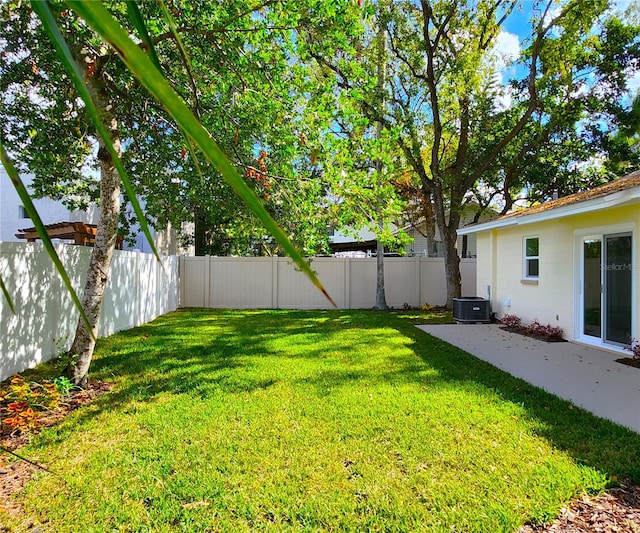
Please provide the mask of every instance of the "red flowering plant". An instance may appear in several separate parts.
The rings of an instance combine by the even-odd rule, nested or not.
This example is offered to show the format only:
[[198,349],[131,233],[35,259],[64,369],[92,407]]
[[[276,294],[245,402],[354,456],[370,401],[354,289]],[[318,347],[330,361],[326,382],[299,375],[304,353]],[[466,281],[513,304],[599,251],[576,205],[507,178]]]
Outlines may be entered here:
[[536,320],[528,324],[523,323],[522,319],[516,315],[505,314],[500,320],[500,323],[508,330],[527,335],[537,338],[549,341],[559,341],[563,340],[563,329],[558,326],[553,326],[549,324],[543,324]]
[[632,352],[632,358],[636,360],[640,361],[640,342],[633,337],[629,337],[628,345],[623,348],[626,350]]
[[512,328],[516,329],[521,327],[522,323],[521,318],[516,315],[506,314],[500,319],[501,324],[502,324],[508,328]]
[[535,319],[532,323],[527,326],[527,329],[529,333],[535,336],[539,336],[548,339],[562,339],[563,333],[563,329],[560,327],[547,324],[546,325],[542,324]]

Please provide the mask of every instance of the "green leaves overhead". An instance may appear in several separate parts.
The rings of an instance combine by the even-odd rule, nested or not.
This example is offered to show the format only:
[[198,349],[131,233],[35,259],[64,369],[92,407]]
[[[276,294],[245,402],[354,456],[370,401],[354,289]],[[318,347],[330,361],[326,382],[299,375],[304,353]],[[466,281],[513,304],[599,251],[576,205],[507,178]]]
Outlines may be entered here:
[[83,75],[75,61],[73,56],[58,27],[54,17],[46,2],[34,0],[32,4],[34,11],[38,14],[58,52],[58,56],[64,65],[76,89],[82,98],[94,124],[100,136],[103,140],[111,156],[120,176],[123,185],[135,212],[139,223],[146,237],[157,260],[161,261],[157,251],[145,217],[130,180],[118,154],[113,145],[111,137],[94,103],[88,87],[84,81]]
[[287,253],[318,288],[333,302],[309,265],[262,205],[254,193],[247,185],[217,144],[171,87],[167,81],[157,70],[147,56],[129,37],[126,31],[99,2],[67,2],[70,6],[108,42],[114,47],[118,54],[137,78],[157,100],[163,104],[167,110],[180,126],[184,130],[257,217],[272,234]]

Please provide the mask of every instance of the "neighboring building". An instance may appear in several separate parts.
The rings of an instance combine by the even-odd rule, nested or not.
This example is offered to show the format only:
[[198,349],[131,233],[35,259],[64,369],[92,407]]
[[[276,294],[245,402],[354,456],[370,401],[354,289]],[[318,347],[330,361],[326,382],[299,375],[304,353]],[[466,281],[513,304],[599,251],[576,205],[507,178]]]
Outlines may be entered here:
[[331,230],[329,237],[329,245],[333,256],[340,257],[350,257],[355,258],[375,255],[377,246],[376,234],[365,228],[352,233],[348,234],[333,230]]
[[640,264],[637,256],[640,251],[640,170],[608,184],[503,216],[495,220],[460,229],[458,235],[477,236],[477,279],[478,295],[490,298],[493,311],[500,317],[506,314],[514,314],[529,322],[534,320],[562,327],[567,339],[616,350],[620,350],[640,334]]
[[[33,223],[28,217],[20,199],[12,183],[4,169],[0,166],[0,241],[7,242],[18,242],[22,241],[16,236],[20,229],[32,227]],[[58,201],[44,198],[32,200],[44,224],[52,224],[60,222],[85,222],[91,224],[96,224],[98,217],[98,210],[95,206],[91,206],[88,211],[70,210]],[[32,177],[28,175],[22,177],[27,189],[31,184]]]
[[[405,248],[407,254],[428,256],[433,257],[444,257],[444,245],[439,228],[435,224],[434,233],[434,242],[430,248],[427,237],[427,232],[426,223],[423,219],[419,224],[406,226],[402,229],[415,240]],[[476,258],[476,238],[474,234],[468,235],[459,235],[457,242],[457,249],[460,257],[469,258]],[[472,203],[464,206],[460,221],[460,227],[463,227],[473,222],[477,212],[478,204]],[[497,212],[492,209],[485,209],[479,218],[479,222],[482,222],[493,219],[497,216]]]
[[[0,166],[0,242],[25,242],[17,236],[24,229],[33,227],[33,223],[28,217],[20,199],[12,183],[4,169]],[[82,222],[89,224],[97,224],[99,216],[99,210],[95,204],[91,204],[87,210],[70,210],[59,201],[44,198],[32,200],[44,224],[49,225],[67,222],[71,223]],[[177,245],[177,236],[175,230],[169,229],[157,232],[150,228],[159,253],[167,255],[173,255],[186,252]],[[123,242],[123,250],[137,250],[147,253],[151,253],[151,246],[143,233],[136,233],[135,243]],[[32,176],[23,174],[22,178],[28,190],[32,181]],[[54,239],[54,242],[74,242],[68,239]]]
[[[362,229],[354,236],[335,231],[330,236],[330,246],[333,256],[365,257],[376,254],[376,234],[368,229]],[[431,247],[428,243],[426,223],[423,219],[417,224],[395,229],[394,234],[402,230],[414,240],[405,247],[405,254],[410,255],[417,255],[433,257],[444,257],[444,244],[437,224],[434,230],[434,240]],[[476,258],[476,238],[474,234],[466,236],[459,236],[457,244],[458,254],[465,258]],[[460,222],[461,227],[473,222],[478,208],[478,204],[472,203],[466,205],[463,210]],[[497,217],[497,212],[491,209],[486,209],[479,218],[481,222]]]

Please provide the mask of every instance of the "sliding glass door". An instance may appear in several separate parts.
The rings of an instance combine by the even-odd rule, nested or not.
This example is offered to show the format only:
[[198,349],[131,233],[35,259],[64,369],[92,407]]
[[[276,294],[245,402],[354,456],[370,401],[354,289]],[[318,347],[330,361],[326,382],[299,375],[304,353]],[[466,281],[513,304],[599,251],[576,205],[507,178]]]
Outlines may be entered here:
[[581,336],[585,341],[600,342],[619,346],[628,344],[632,326],[633,299],[632,294],[632,233],[618,233],[583,237],[582,242],[582,265],[581,326]]
[[632,239],[631,234],[620,234],[616,235],[605,235],[604,280],[604,342],[615,344],[628,344],[631,335],[632,313]]

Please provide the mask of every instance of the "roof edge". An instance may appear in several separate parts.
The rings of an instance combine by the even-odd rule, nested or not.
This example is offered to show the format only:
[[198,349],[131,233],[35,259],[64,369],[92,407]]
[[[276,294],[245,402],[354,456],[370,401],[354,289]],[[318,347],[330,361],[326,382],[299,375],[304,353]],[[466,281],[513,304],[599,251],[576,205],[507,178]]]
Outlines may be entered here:
[[619,191],[603,196],[564,206],[559,207],[545,211],[529,214],[524,210],[522,214],[505,218],[501,218],[491,221],[457,229],[457,235],[466,235],[510,226],[523,225],[551,220],[568,216],[572,216],[595,211],[604,207],[614,207],[631,201],[640,199],[640,187],[633,188]]

